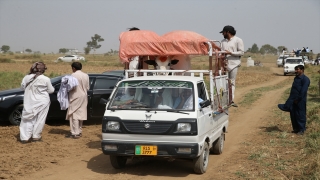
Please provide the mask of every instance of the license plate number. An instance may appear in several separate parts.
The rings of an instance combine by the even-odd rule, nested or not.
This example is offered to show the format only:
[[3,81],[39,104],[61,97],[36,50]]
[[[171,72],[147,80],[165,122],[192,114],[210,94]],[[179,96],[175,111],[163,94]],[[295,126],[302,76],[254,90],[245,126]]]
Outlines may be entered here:
[[140,145],[136,145],[135,148],[135,155],[157,155],[157,146],[148,146]]

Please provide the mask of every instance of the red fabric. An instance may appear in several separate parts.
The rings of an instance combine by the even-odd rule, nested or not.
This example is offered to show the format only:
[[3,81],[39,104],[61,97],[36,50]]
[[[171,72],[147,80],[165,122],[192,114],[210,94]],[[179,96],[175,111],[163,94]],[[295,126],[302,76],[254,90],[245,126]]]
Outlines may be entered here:
[[210,41],[201,35],[194,32],[188,31],[176,31],[170,32],[162,36],[157,35],[155,32],[144,30],[137,30],[135,31],[129,31],[121,33],[119,38],[120,42],[119,54],[121,62],[129,62],[129,58],[136,56],[165,56],[172,55],[195,54],[208,54],[208,49],[204,43]]
[[192,54],[207,54],[208,52],[208,47],[204,44],[210,40],[201,35],[191,31],[174,31],[167,33],[162,36],[163,37],[167,40],[172,42],[174,46],[174,49],[180,53],[175,55],[187,54],[191,55]]

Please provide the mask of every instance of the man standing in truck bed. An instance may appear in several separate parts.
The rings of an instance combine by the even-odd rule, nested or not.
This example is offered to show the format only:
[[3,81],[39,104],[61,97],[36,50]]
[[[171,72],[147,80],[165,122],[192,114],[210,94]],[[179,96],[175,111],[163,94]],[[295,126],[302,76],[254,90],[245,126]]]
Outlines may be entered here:
[[243,56],[244,52],[244,45],[242,39],[236,36],[236,31],[232,26],[226,25],[221,32],[224,38],[221,42],[221,49],[222,51],[226,51],[226,55],[228,62],[228,67],[227,65],[228,72],[228,76],[231,81],[232,89],[232,106],[236,107],[238,106],[234,103],[235,83],[236,77],[238,69],[239,66],[240,68],[241,60],[241,56]]

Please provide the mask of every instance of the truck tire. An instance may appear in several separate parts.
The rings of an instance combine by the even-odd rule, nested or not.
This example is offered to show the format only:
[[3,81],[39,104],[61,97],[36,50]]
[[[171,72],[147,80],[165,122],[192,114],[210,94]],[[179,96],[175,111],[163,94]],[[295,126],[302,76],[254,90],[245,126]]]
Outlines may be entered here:
[[213,142],[213,145],[211,149],[210,150],[211,153],[216,154],[222,154],[224,146],[225,135],[223,131],[222,131],[221,135],[217,140]]
[[206,141],[204,144],[203,150],[200,156],[194,159],[194,172],[198,174],[202,174],[205,173],[209,162],[209,147]]
[[286,76],[286,73],[284,73],[284,76]]
[[16,106],[15,107],[12,112],[11,112],[9,116],[9,120],[12,125],[18,125],[16,126],[20,125],[22,113],[23,108],[23,104],[20,104]]
[[110,155],[110,158],[111,164],[115,169],[119,169],[124,168],[126,164],[127,158],[123,156]]

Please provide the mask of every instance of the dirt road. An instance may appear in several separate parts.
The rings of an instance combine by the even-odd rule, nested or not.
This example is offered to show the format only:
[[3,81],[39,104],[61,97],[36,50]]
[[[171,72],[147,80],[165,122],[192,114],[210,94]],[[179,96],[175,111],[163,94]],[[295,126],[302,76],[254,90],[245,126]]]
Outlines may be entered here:
[[[223,154],[219,155],[210,155],[210,160],[208,169],[206,173],[202,175],[193,174],[193,167],[191,162],[184,160],[176,160],[172,162],[161,160],[134,161],[128,160],[126,168],[119,170],[115,170],[111,165],[108,156],[103,155],[100,147],[101,135],[101,125],[90,125],[85,127],[83,138],[75,140],[63,138],[70,128],[66,125],[53,126],[55,125],[46,125],[43,134],[44,142],[21,145],[16,142],[8,140],[6,146],[11,146],[15,152],[1,152],[1,163],[0,167],[2,175],[0,179],[44,179],[48,180],[65,179],[82,179],[86,180],[95,179],[137,179],[142,180],[175,179],[179,178],[190,179],[237,179],[229,173],[241,166],[245,166],[238,163],[243,157],[237,153],[241,147],[241,143],[247,141],[254,142],[256,137],[254,135],[260,131],[260,126],[269,114],[271,109],[275,109],[277,101],[283,92],[289,85],[282,88],[269,91],[265,94],[251,106],[247,106],[230,109],[230,117],[229,130],[226,136],[225,146]],[[256,88],[274,85],[286,80],[290,80],[294,77],[280,76],[283,73],[281,68],[273,68],[274,64],[264,64],[270,66],[273,73],[273,80],[263,84],[249,86],[236,89],[236,102],[240,102],[242,97],[249,91]],[[31,166],[26,169],[18,171],[19,164],[3,165],[11,160],[19,158],[21,163],[29,163]],[[5,133],[10,133],[10,127],[7,132],[1,132],[0,140],[4,141],[1,137],[5,137]],[[18,130],[16,134],[11,138],[15,140],[18,138]],[[7,172],[12,170],[12,174]]]

